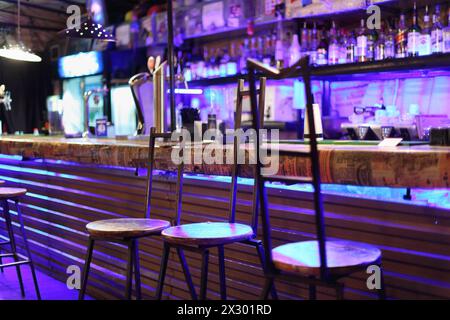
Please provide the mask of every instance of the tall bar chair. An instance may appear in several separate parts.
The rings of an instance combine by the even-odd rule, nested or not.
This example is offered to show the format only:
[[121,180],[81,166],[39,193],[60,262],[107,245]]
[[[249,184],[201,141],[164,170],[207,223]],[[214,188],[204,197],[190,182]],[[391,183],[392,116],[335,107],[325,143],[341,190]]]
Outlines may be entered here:
[[[169,255],[171,248],[182,249],[199,253],[202,257],[199,299],[206,300],[209,256],[211,249],[217,248],[218,252],[219,266],[220,296],[224,301],[227,297],[224,251],[224,246],[233,243],[241,243],[255,247],[262,266],[265,267],[263,241],[256,239],[258,224],[258,208],[257,183],[254,184],[253,191],[251,225],[236,223],[236,209],[239,171],[241,166],[238,162],[238,152],[241,142],[235,134],[233,145],[233,152],[232,179],[229,198],[228,222],[205,222],[180,225],[182,209],[182,182],[178,194],[175,226],[162,231],[162,237],[164,241],[164,250],[161,262],[160,276],[156,293],[156,298],[161,300]],[[243,98],[249,95],[249,91],[244,89],[244,80],[240,78],[238,82],[235,119],[235,130],[240,129],[242,120],[242,106]],[[265,95],[266,79],[262,77],[260,81],[260,87],[257,91],[259,98],[260,105],[265,105]],[[260,124],[262,122],[264,109],[258,116]],[[277,298],[274,287],[271,291],[273,297]],[[182,181],[182,169],[178,177],[178,181]],[[192,299],[197,299],[197,295],[191,293]]]
[[[35,270],[30,251],[24,225],[23,217],[19,202],[20,198],[24,196],[27,192],[27,190],[23,188],[0,187],[0,199],[3,210],[3,214],[8,235],[8,240],[0,242],[0,246],[9,245],[11,250],[3,250],[7,253],[0,253],[0,269],[3,273],[3,269],[9,267],[15,267],[20,285],[21,295],[25,297],[25,290],[20,267],[23,265],[28,264],[30,267],[37,299],[41,300],[40,292]],[[20,232],[22,237],[26,256],[18,252],[16,244],[14,231],[10,211],[9,201],[14,202],[18,219]],[[6,263],[3,262],[3,258],[13,258],[14,262]]]
[[[300,155],[310,158],[311,164],[312,178],[273,176],[263,175],[262,171],[263,167],[259,158],[261,145],[260,137],[258,136],[256,143],[257,174],[259,201],[261,216],[266,265],[264,269],[266,279],[262,293],[261,298],[266,300],[270,291],[273,287],[275,279],[279,279],[307,284],[309,288],[309,299],[316,299],[316,286],[323,286],[335,289],[337,298],[344,299],[344,286],[339,280],[358,272],[365,271],[369,265],[379,266],[381,287],[378,291],[379,299],[385,299],[385,291],[383,279],[383,270],[381,266],[381,251],[376,247],[365,243],[350,241],[326,241],[324,218],[324,211],[321,190],[320,168],[313,109],[314,100],[311,90],[311,73],[309,65],[309,56],[301,59],[291,67],[280,70],[268,67],[251,58],[246,61],[249,72],[249,85],[253,127],[257,132],[260,127],[260,122],[256,121],[259,107],[257,104],[255,80],[257,71],[263,76],[279,79],[300,75],[303,79],[305,87],[307,115],[307,119],[310,130],[309,151]],[[265,186],[265,181],[279,181],[289,183],[310,183],[314,188],[314,202],[316,233],[316,240],[296,242],[282,245],[272,248],[268,201]]]
[[[167,139],[171,137],[171,133],[156,133],[156,128],[151,128],[149,144],[149,151],[147,169],[147,182],[146,195],[145,218],[128,218],[110,219],[95,221],[87,224],[86,229],[89,235],[88,240],[88,248],[85,261],[85,266],[83,271],[81,287],[79,293],[79,300],[84,299],[93,251],[95,242],[100,241],[118,243],[126,245],[128,249],[126,278],[125,297],[129,301],[132,296],[132,280],[134,272],[134,281],[137,301],[142,298],[141,289],[140,270],[138,240],[143,237],[156,236],[160,236],[162,230],[171,226],[171,222],[164,220],[150,218],[151,208],[151,200],[155,153],[155,147],[156,139],[160,138]],[[178,253],[188,285],[192,283],[191,279],[183,251],[179,249]],[[189,290],[194,290],[192,285]]]

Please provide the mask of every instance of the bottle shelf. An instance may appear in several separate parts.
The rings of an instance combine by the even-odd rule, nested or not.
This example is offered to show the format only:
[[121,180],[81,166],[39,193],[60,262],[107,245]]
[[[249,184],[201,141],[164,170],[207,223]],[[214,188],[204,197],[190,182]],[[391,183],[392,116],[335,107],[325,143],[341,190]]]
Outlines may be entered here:
[[[311,76],[313,80],[346,81],[353,81],[357,80],[366,81],[377,79],[391,79],[421,77],[428,77],[450,75],[450,53],[417,57],[412,57],[397,59],[388,59],[380,61],[376,61],[360,63],[343,64],[322,66],[311,66]],[[247,79],[247,74],[239,74],[237,75],[217,78],[193,80],[188,83],[190,87],[196,87],[220,85],[236,83],[238,79],[242,78]],[[291,76],[294,78],[301,75],[300,70],[298,75]]]

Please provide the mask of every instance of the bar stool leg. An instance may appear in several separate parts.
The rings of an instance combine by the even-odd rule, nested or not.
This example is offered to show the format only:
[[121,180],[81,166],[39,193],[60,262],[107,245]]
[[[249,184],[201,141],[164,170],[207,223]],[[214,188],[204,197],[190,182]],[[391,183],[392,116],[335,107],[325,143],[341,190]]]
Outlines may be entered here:
[[[309,293],[309,299],[312,300],[316,300],[317,298],[316,285],[314,284],[310,284],[308,285]],[[310,280],[314,280],[316,278],[313,276],[309,278],[312,279]]]
[[[13,254],[14,260],[15,262],[19,261],[17,254],[15,240],[13,230],[12,223],[9,211],[9,205],[7,200],[3,200],[2,203],[4,216],[7,230],[10,241],[11,253]],[[16,270],[20,286],[21,292],[22,297],[25,297],[25,293],[22,276],[21,274],[21,270],[19,265],[16,265]],[[26,239],[25,242],[26,244]]]
[[31,255],[31,252],[29,248],[27,236],[26,236],[24,223],[22,213],[19,204],[19,203],[16,199],[15,204],[18,215],[20,226],[21,233],[24,243],[25,248],[29,262],[34,284],[37,297],[38,300],[41,300],[41,297],[38,283],[34,265]]
[[220,293],[222,301],[227,299],[226,288],[226,282],[225,265],[224,250],[224,246],[219,246],[218,249],[219,270],[220,284]]
[[132,292],[132,280],[133,266],[133,262],[134,248],[133,241],[130,241],[128,245],[127,269],[126,274],[126,280],[125,295],[125,299],[130,300],[131,300]]
[[197,296],[190,272],[185,258],[183,249],[179,248],[177,248],[177,252],[183,271],[187,285],[191,295],[192,300],[197,300]]
[[140,272],[139,250],[138,244],[138,240],[136,239],[137,240],[133,240],[134,246],[133,250],[134,254],[134,266],[135,284],[136,298],[137,300],[141,300],[142,298]]
[[274,285],[274,281],[273,277],[266,276],[266,278],[262,293],[261,294],[260,300],[267,300],[268,298],[269,293]]
[[166,272],[168,261],[170,250],[170,245],[165,242],[164,241],[164,246],[162,255],[161,260],[160,272],[159,277],[156,293],[156,298],[157,300],[161,300],[164,283]]
[[85,261],[85,265],[83,270],[81,286],[78,299],[80,300],[84,300],[85,292],[86,290],[88,277],[93,253],[94,244],[95,240],[90,237],[89,236],[88,245],[88,249],[86,255]]
[[206,300],[207,286],[208,273],[209,255],[209,250],[204,250],[202,253],[202,259],[201,274],[200,293],[200,300]]
[[383,269],[381,263],[379,265],[380,271],[380,275],[381,289],[378,290],[378,296],[379,300],[386,300],[386,293],[385,289],[384,274]]
[[337,282],[336,289],[336,296],[337,300],[344,300],[344,286],[342,284],[338,283]]
[[[1,266],[3,263],[3,258],[0,256],[0,264]],[[0,272],[3,273],[4,271],[3,272],[3,267],[0,267]],[[2,254],[2,249],[0,246],[0,255]]]
[[[262,243],[260,240],[256,246],[257,251],[260,261],[261,265],[263,269],[264,273],[266,273],[265,255],[264,250]],[[278,297],[275,285],[272,281],[272,285],[270,291],[273,300],[278,300]]]

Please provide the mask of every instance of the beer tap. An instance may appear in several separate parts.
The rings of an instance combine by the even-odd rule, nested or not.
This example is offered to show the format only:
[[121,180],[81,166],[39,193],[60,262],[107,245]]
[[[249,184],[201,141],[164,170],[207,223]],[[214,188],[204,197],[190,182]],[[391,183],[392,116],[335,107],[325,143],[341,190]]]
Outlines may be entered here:
[[97,94],[99,93],[105,95],[109,92],[109,90],[105,84],[102,88],[98,88],[94,89],[84,92],[84,125],[83,132],[82,136],[86,138],[86,137],[90,137],[91,135],[89,127],[89,100],[92,94]]

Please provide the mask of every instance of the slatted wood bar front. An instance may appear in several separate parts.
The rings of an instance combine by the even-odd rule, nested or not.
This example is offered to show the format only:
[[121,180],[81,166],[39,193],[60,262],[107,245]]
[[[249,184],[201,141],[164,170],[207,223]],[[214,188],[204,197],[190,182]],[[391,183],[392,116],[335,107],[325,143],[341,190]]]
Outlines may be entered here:
[[[10,186],[27,188],[29,192],[21,203],[30,244],[37,268],[63,281],[67,279],[66,268],[71,265],[82,266],[87,242],[86,223],[100,219],[123,217],[142,217],[144,213],[145,176],[136,177],[134,168],[115,168],[48,160],[35,160],[25,161],[15,157],[1,157],[0,162],[0,179]],[[325,199],[327,232],[330,238],[362,241],[380,247],[383,251],[388,297],[396,299],[450,299],[450,211],[442,209],[412,204],[379,201],[326,194]],[[314,231],[311,193],[269,188],[274,245],[292,241],[311,239]],[[118,244],[101,243],[96,247],[88,290],[88,294],[99,299],[121,299],[124,290],[126,249]],[[205,181],[185,178],[183,204],[183,222],[216,221],[227,214],[229,184],[224,182]],[[254,248],[236,243],[225,248],[228,293],[231,299],[256,299],[260,293],[263,277]],[[163,242],[156,238],[141,240],[140,247],[144,297],[149,298],[154,294]],[[174,204],[171,200],[174,194],[174,180],[168,176],[158,176],[154,182],[153,217],[163,219],[173,218]],[[170,259],[165,289],[165,298],[176,299],[189,298],[183,275],[174,250]],[[345,297],[349,299],[376,298],[366,287],[367,274],[362,273],[347,279]],[[251,190],[249,186],[241,185],[236,215],[239,222],[250,221]],[[305,286],[288,283],[277,283],[281,299],[307,298],[307,290]],[[217,299],[219,290],[217,253],[212,251],[208,297]],[[185,252],[193,274],[195,285],[199,284],[201,257],[195,253]],[[334,298],[334,292],[320,287],[317,296],[323,299]],[[4,224],[0,223],[0,235],[5,236]],[[18,245],[22,247],[22,242],[18,238]]]

